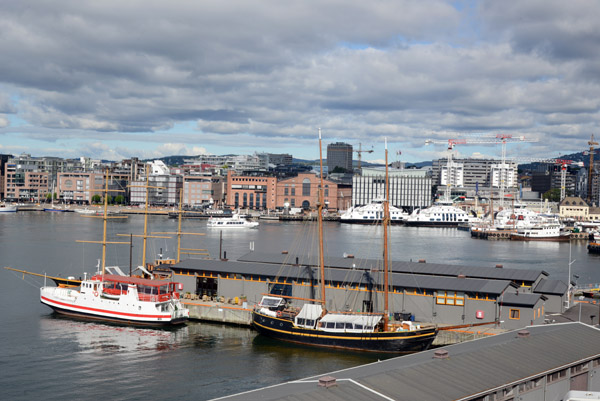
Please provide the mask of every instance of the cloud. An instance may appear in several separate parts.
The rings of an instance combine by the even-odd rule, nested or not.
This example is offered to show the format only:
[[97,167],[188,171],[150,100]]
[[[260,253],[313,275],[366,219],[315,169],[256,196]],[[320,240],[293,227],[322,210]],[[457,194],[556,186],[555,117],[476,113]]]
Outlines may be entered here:
[[[594,18],[600,13],[598,2],[578,0],[566,3],[555,0],[481,1],[458,8],[439,0],[405,1],[310,0],[293,4],[272,0],[249,3],[241,0],[189,2],[123,1],[108,0],[100,2],[58,0],[30,5],[18,1],[5,4],[0,15],[0,55],[0,134],[15,135],[16,130],[7,123],[13,115],[25,121],[17,135],[48,144],[74,139],[91,142],[80,150],[112,157],[129,157],[143,151],[131,144],[137,140],[157,145],[145,153],[149,157],[170,152],[194,153],[193,145],[205,149],[224,144],[240,149],[289,152],[315,148],[316,128],[322,127],[325,142],[338,140],[380,148],[384,137],[408,156],[425,159],[429,153],[422,149],[426,138],[444,139],[472,132],[507,132],[547,140],[535,149],[547,153],[557,148],[576,151],[583,149],[591,133],[600,126],[600,29]],[[183,133],[175,129],[182,122],[196,128]],[[97,145],[109,142],[122,144],[107,149]]]

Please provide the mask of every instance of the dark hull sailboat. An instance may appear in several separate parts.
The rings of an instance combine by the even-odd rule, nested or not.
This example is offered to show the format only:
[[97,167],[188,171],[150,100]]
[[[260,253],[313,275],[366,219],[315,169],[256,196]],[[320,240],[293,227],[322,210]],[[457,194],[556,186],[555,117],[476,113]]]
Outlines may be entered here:
[[413,353],[428,349],[437,335],[437,329],[434,327],[412,331],[382,332],[363,332],[359,333],[339,331],[339,332],[327,331],[323,329],[315,329],[296,326],[293,321],[287,318],[270,316],[255,310],[253,314],[253,327],[261,334],[283,341],[306,345],[342,349],[388,353]]
[[[426,350],[431,345],[437,334],[438,329],[434,326],[422,326],[406,320],[400,324],[390,324],[389,319],[389,270],[387,240],[388,228],[390,223],[388,174],[387,165],[387,141],[386,143],[386,194],[383,204],[384,285],[384,308],[381,313],[339,312],[331,312],[325,308],[326,303],[324,264],[322,209],[324,203],[323,192],[319,192],[318,212],[319,244],[320,300],[290,297],[290,298],[311,302],[303,304],[301,309],[288,307],[285,296],[264,296],[253,312],[253,326],[259,333],[276,339],[305,345],[363,351],[403,353],[411,353]],[[319,139],[321,170],[321,181],[320,188],[324,188],[323,178],[321,134],[319,129]]]

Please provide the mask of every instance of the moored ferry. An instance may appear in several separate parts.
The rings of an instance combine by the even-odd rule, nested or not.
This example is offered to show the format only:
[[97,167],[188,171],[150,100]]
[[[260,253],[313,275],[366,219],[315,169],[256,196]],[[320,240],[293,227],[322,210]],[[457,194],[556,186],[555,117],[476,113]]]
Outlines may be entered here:
[[[382,222],[384,215],[384,199],[376,199],[366,205],[351,207],[340,216],[340,222],[345,223],[367,224],[380,223]],[[404,212],[403,210],[390,205],[389,207],[390,217],[390,224],[400,224],[408,217],[408,213]]]
[[51,308],[56,312],[66,315],[104,321],[147,326],[164,326],[185,323],[189,317],[189,310],[183,307],[179,299],[179,294],[176,290],[180,288],[178,283],[168,281],[147,279],[135,277],[104,274],[96,274],[90,279],[83,279],[79,287],[45,286],[40,289],[40,301]]
[[476,217],[470,215],[462,209],[455,207],[451,201],[439,201],[429,208],[416,210],[404,220],[404,224],[410,226],[446,227],[453,227],[479,221]]

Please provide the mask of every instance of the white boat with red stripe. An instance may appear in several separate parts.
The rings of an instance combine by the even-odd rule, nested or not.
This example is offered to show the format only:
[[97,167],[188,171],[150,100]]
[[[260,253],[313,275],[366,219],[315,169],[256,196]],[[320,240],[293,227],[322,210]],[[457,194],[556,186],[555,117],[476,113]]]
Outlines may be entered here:
[[165,326],[185,323],[189,318],[189,310],[181,305],[178,290],[182,289],[180,283],[163,280],[154,280],[135,277],[104,274],[98,274],[89,279],[82,280],[79,287],[65,287],[43,286],[40,291],[40,301],[58,313],[75,317],[81,317],[89,319],[143,326]]

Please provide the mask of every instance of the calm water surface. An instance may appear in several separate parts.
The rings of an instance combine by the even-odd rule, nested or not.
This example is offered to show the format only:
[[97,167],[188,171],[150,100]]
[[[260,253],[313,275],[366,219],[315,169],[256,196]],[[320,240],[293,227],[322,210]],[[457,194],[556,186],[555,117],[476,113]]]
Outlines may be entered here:
[[[0,329],[0,387],[3,399],[26,400],[36,398],[51,399],[87,399],[101,397],[119,400],[172,398],[204,400],[371,362],[386,356],[378,355],[318,350],[287,345],[260,337],[250,329],[195,322],[173,330],[140,329],[77,321],[55,316],[50,309],[39,302],[39,290],[44,278],[33,279],[2,269],[0,299],[3,305]],[[391,251],[393,260],[426,260],[430,262],[491,267],[500,264],[507,268],[547,270],[551,278],[567,280],[570,248],[573,274],[579,275],[578,283],[600,283],[600,256],[588,254],[584,244],[542,243],[474,240],[465,232],[452,229],[413,228],[394,226],[391,230]],[[76,242],[76,240],[101,240],[102,221],[69,213],[20,212],[16,214],[0,215],[0,264],[35,272],[78,277],[94,271],[101,250],[100,245]],[[262,222],[258,229],[223,231],[222,249],[230,260],[249,252],[251,246],[258,251],[275,252],[316,252],[315,224]],[[341,256],[345,253],[354,254],[358,264],[362,258],[378,258],[381,253],[378,227],[326,223],[325,230],[327,255]],[[206,227],[205,220],[185,220],[181,231],[206,233],[206,236],[184,236],[182,247],[207,249],[212,257],[219,257],[220,232]],[[115,234],[142,233],[143,217],[131,216],[126,219],[110,220],[108,230],[111,241],[128,240]],[[149,239],[147,257],[149,261],[161,252],[167,257],[175,255],[175,239]],[[129,269],[129,246],[114,245],[109,248],[107,264]],[[149,232],[177,231],[177,221],[164,217],[150,217]],[[135,264],[141,261],[141,239],[134,239],[133,259]]]

